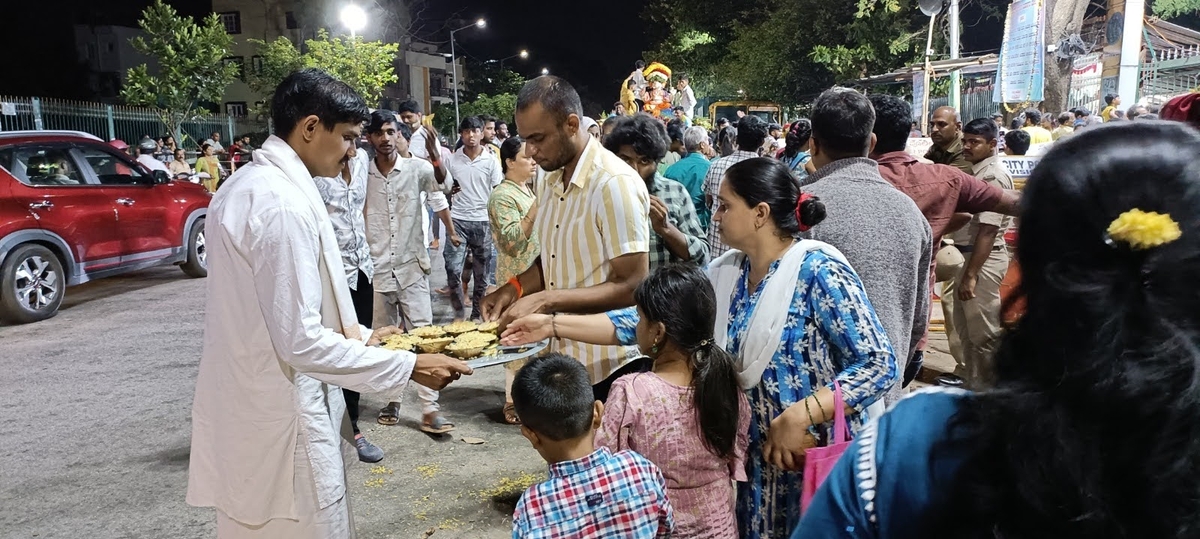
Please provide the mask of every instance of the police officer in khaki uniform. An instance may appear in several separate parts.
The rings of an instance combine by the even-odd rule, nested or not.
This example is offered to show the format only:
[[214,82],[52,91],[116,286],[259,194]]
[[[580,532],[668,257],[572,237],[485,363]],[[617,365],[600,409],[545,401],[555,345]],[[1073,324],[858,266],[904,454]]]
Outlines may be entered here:
[[[961,357],[955,357],[958,364],[955,374],[963,378],[969,387],[979,390],[988,387],[992,378],[992,355],[1002,328],[1000,314],[1000,286],[1007,272],[1010,260],[1003,234],[1011,224],[1011,218],[998,213],[984,212],[974,216],[967,227],[955,233],[954,242],[964,259],[963,269],[955,283],[953,315],[955,329],[961,342]],[[964,156],[972,165],[972,171],[976,177],[1002,189],[1013,189],[1013,181],[996,155],[997,128],[990,119],[979,119],[969,123],[963,128]]]

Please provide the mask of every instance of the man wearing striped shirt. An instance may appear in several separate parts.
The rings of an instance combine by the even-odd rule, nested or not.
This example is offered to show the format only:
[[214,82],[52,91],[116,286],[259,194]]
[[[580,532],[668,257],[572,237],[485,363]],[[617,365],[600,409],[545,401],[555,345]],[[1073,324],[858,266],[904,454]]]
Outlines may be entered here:
[[[531,268],[483,299],[481,307],[485,320],[499,320],[502,327],[514,319],[533,313],[597,313],[634,305],[633,291],[648,273],[649,228],[649,197],[646,186],[636,172],[582,129],[582,108],[578,94],[565,80],[544,75],[525,84],[518,97],[515,120],[526,141],[526,151],[548,174],[540,187],[537,228],[543,251]],[[556,338],[551,341],[551,351],[563,353],[580,361],[588,370],[597,400],[605,400],[607,393],[606,379],[636,353],[629,347],[596,346]]]

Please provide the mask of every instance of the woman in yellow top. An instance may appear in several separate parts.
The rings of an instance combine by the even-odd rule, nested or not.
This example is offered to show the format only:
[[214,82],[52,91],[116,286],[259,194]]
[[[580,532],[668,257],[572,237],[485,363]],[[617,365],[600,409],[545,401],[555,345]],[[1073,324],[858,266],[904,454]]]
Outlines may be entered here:
[[212,147],[205,143],[201,148],[201,156],[197,158],[195,165],[195,174],[207,173],[211,177],[201,180],[202,185],[211,192],[215,193],[217,189],[217,185],[221,177],[221,168],[218,158],[214,156]]
[[[488,210],[494,244],[497,250],[496,273],[496,283],[500,285],[521,274],[531,266],[540,253],[540,246],[534,227],[537,212],[536,197],[527,185],[535,176],[537,169],[535,162],[527,155],[525,143],[521,137],[515,136],[503,141],[499,152],[505,179],[493,189],[488,202]],[[504,416],[509,424],[520,424],[512,402],[511,389],[514,376],[524,362],[517,361],[506,364],[506,374]]]

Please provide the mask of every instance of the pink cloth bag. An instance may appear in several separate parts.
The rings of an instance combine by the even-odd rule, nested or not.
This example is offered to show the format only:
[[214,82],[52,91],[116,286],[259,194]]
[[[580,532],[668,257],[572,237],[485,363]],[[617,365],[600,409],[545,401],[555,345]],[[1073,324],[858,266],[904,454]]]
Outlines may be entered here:
[[839,384],[835,379],[834,383],[835,405],[835,418],[832,438],[827,446],[813,448],[806,451],[803,478],[801,506],[801,513],[807,510],[819,488],[851,443],[851,439],[845,417],[845,406]]

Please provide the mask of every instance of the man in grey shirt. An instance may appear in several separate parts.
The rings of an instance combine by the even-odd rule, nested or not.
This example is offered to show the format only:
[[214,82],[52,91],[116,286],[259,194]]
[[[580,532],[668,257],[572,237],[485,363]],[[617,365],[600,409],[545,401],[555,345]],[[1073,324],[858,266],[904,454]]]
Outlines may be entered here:
[[[851,89],[836,87],[825,92],[816,100],[812,113],[812,161],[819,170],[810,176],[804,191],[820,197],[826,206],[827,218],[804,235],[828,243],[842,252],[860,277],[868,296],[892,344],[900,371],[904,372],[926,330],[929,319],[930,300],[928,280],[932,249],[932,235],[930,226],[913,200],[882,178],[876,162],[868,158],[875,141],[873,131],[875,116],[871,103],[865,96]],[[901,397],[899,380],[886,399],[888,405]]]

